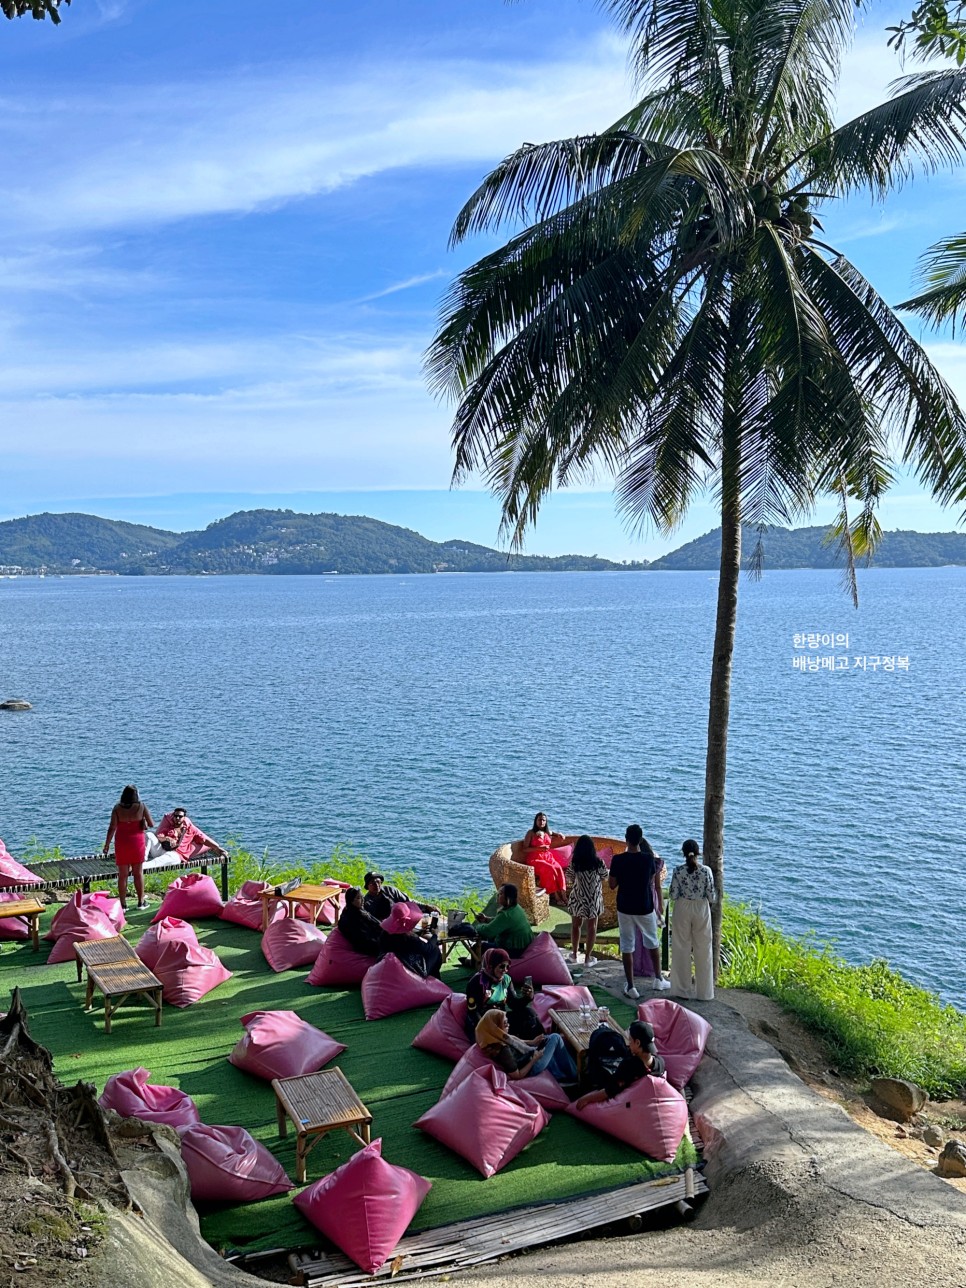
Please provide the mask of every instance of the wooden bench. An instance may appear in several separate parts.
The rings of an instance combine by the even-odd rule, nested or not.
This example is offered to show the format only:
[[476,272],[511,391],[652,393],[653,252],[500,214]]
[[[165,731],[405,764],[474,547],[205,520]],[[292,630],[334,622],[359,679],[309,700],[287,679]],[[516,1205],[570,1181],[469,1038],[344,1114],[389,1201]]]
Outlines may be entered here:
[[4,903],[0,903],[0,918],[17,917],[22,917],[28,922],[33,951],[39,951],[39,917],[46,911],[45,906],[34,899],[23,899]]
[[163,1001],[161,981],[142,963],[126,939],[120,935],[102,940],[86,940],[75,943],[79,980],[86,965],[88,977],[84,1011],[91,1011],[95,987],[104,995],[105,1032],[110,1034],[112,1015],[132,994],[145,996],[155,1012],[155,1026],[160,1027]]
[[[102,853],[98,853],[44,861],[28,865],[30,869],[39,879],[35,883],[4,886],[0,876],[0,892],[14,890],[18,892],[79,886],[87,894],[93,881],[117,881],[117,868],[112,859]],[[231,856],[222,857],[208,853],[199,855],[187,862],[179,859],[161,864],[153,863],[145,869],[146,874],[169,871],[200,871],[207,874],[209,868],[221,867],[221,890],[224,901],[228,899],[228,868],[231,862]]]
[[362,1145],[369,1145],[372,1116],[340,1069],[335,1069],[271,1081],[276,1095],[279,1135],[284,1138],[287,1133],[287,1119],[291,1119],[296,1129],[296,1178],[298,1183],[306,1182],[306,1158],[311,1149],[328,1132],[342,1129]]

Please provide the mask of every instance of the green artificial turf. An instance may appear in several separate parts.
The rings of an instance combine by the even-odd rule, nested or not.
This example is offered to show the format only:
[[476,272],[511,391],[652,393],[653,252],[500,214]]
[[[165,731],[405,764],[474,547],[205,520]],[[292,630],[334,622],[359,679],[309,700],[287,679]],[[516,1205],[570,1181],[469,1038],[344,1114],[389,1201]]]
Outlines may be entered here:
[[[57,1076],[69,1086],[79,1079],[95,1083],[100,1092],[110,1074],[142,1065],[151,1070],[152,1082],[177,1086],[194,1098],[203,1122],[242,1125],[275,1154],[291,1177],[294,1173],[294,1135],[279,1139],[272,1086],[236,1069],[225,1059],[242,1032],[239,1017],[253,1010],[291,1009],[347,1046],[336,1061],[373,1115],[372,1138],[382,1137],[384,1157],[426,1176],[434,1185],[410,1228],[426,1229],[518,1206],[603,1191],[675,1172],[695,1157],[690,1142],[684,1141],[673,1165],[653,1163],[629,1147],[562,1114],[554,1114],[547,1129],[501,1172],[487,1180],[460,1158],[411,1125],[436,1100],[453,1064],[412,1048],[410,1042],[432,1013],[428,1007],[374,1022],[365,1021],[359,992],[312,988],[305,984],[308,968],[275,975],[261,954],[260,934],[219,920],[195,923],[200,942],[214,949],[234,976],[188,1009],[164,1007],[162,1028],[156,1028],[146,1006],[126,1003],[113,1017],[111,1035],[105,1035],[99,997],[90,1013],[83,1012],[84,985],[77,982],[75,964],[46,967],[47,943],[34,955],[28,943],[6,944],[0,954],[0,1009],[13,986],[20,985],[33,1036],[53,1052]],[[214,1246],[247,1250],[318,1245],[319,1235],[296,1211],[289,1194],[249,1204],[201,1208],[202,1233]],[[344,1132],[329,1133],[308,1157],[309,1184],[345,1161],[357,1146]],[[127,936],[136,944],[154,910],[132,914]],[[444,969],[445,981],[459,991],[469,976],[464,966]],[[607,997],[615,1017],[625,1024],[633,1017],[632,1008]]]

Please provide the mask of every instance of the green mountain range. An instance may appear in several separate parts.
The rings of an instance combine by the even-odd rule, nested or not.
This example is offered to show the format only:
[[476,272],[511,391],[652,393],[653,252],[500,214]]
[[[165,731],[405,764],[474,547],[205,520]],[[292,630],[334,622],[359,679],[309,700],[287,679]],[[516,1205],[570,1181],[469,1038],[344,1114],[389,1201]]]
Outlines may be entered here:
[[[179,533],[82,514],[44,514],[0,522],[0,574],[48,572],[62,574],[369,574],[502,571],[716,570],[719,562],[720,530],[716,529],[653,562],[619,563],[594,556],[570,555],[555,557],[512,555],[465,541],[433,542],[415,532],[366,517],[300,513],[284,510],[241,511],[194,532]],[[893,532],[884,535],[875,559],[876,566],[934,566],[966,564],[966,533]],[[774,526],[764,530],[765,569],[842,567],[842,555],[821,526],[790,529]],[[744,535],[745,566],[757,541],[757,530],[748,528]]]

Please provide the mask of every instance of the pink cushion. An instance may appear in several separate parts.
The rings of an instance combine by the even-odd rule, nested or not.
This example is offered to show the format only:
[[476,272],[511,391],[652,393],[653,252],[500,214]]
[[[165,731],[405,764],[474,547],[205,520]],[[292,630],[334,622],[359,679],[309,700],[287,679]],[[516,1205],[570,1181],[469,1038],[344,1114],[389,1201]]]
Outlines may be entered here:
[[265,1080],[291,1077],[315,1072],[347,1048],[301,1018],[293,1011],[257,1011],[242,1017],[241,1022],[246,1031],[227,1058],[233,1065]]
[[642,1003],[638,1008],[638,1017],[652,1025],[658,1050],[666,1062],[668,1079],[680,1089],[686,1085],[699,1065],[712,1027],[707,1020],[668,998],[654,998]]
[[415,1008],[440,1002],[451,994],[451,988],[438,978],[417,976],[405,966],[395,954],[389,953],[368,970],[362,982],[362,1001],[367,1020],[375,1020]]
[[[0,920],[0,939],[25,939],[30,937],[30,929],[26,918],[18,917],[8,917]],[[0,893],[0,902],[15,902],[22,899],[23,895],[15,891]]]
[[201,1124],[185,1129],[181,1136],[181,1153],[189,1177],[192,1200],[242,1202],[253,1201],[291,1190],[293,1186],[282,1167],[269,1151],[242,1128],[237,1126],[212,1126]]
[[185,919],[219,917],[224,907],[217,885],[211,876],[200,873],[186,873],[170,883],[158,912],[153,920],[158,922],[162,917],[171,916]]
[[382,1141],[377,1138],[329,1175],[319,1180],[294,1198],[293,1203],[310,1222],[368,1274],[374,1274],[389,1258],[431,1188],[431,1183],[408,1169],[389,1163],[381,1157]]
[[[571,1102],[560,1085],[550,1072],[545,1071],[539,1074],[515,1081],[514,1085],[522,1087],[547,1110],[566,1110]],[[467,1077],[476,1070],[482,1068],[493,1067],[493,1061],[474,1043],[469,1047],[453,1069],[441,1092],[441,1098],[453,1090]]]
[[[344,889],[350,888],[343,883],[326,880],[326,884],[343,885],[343,892],[336,897],[328,900],[322,904],[318,911],[317,924],[323,924],[331,926],[335,926],[341,913],[345,908]],[[300,904],[296,915],[300,915],[299,909],[304,906]]]
[[321,951],[326,939],[325,933],[313,924],[285,916],[269,925],[263,935],[261,943],[263,953],[272,969],[277,972],[314,964]]
[[200,1115],[192,1098],[175,1087],[149,1084],[150,1070],[140,1067],[109,1076],[98,1102],[104,1110],[111,1109],[123,1117],[136,1117],[146,1121],[162,1123],[180,1131],[200,1122]]
[[603,847],[597,850],[598,857],[603,863],[606,869],[609,871],[614,854],[612,847]]
[[465,994],[452,993],[443,1000],[437,1010],[412,1041],[411,1045],[415,1048],[434,1053],[451,1060],[458,1060],[471,1044],[465,1030],[466,1011],[467,1007]]
[[568,1111],[580,1120],[623,1141],[654,1159],[668,1162],[673,1161],[688,1125],[688,1109],[684,1098],[666,1079],[645,1075],[620,1095],[607,1101],[592,1103],[579,1112],[571,1105]]
[[334,927],[330,932],[312,970],[307,977],[307,983],[314,986],[342,987],[358,986],[374,963],[374,958],[354,951],[338,928]]
[[523,1081],[509,1082],[504,1074],[490,1063],[488,1067],[476,1069],[413,1124],[464,1158],[487,1178],[507,1165],[548,1123],[549,1117],[538,1101],[523,1088]]
[[77,907],[67,928],[60,933],[47,959],[47,964],[57,964],[76,960],[74,945],[78,941],[88,939],[105,939],[114,937],[117,933],[116,928],[102,910],[96,906]]
[[138,943],[136,950],[140,958],[162,983],[164,1001],[171,1005],[180,1008],[189,1006],[231,977],[232,972],[226,969],[212,950],[199,944],[191,926],[177,918],[166,918],[154,928],[153,943],[149,938],[153,932],[150,928]]
[[393,904],[390,915],[381,922],[383,929],[391,934],[403,934],[411,932],[421,922],[423,915],[422,910],[413,902],[398,902]]
[[556,846],[549,850],[549,854],[564,868],[569,867],[572,857],[574,846],[572,844]]
[[548,931],[538,933],[522,956],[510,962],[510,972],[514,982],[518,984],[528,975],[532,976],[535,988],[539,988],[551,984],[571,984],[571,976],[561,954]]
[[13,858],[6,849],[4,843],[0,839],[0,886],[11,886],[41,883],[41,878]]
[[96,892],[85,894],[79,890],[55,914],[44,938],[55,942],[60,936],[68,931],[84,924],[85,910],[95,910],[105,916],[111,923],[114,928],[114,933],[119,933],[126,926],[127,921],[118,898],[106,892]]
[[[249,881],[244,883],[225,904],[220,914],[221,919],[258,931],[262,930],[263,905],[259,895],[261,891],[269,889],[268,883]],[[286,915],[286,908],[279,903],[270,904],[270,922]]]
[[593,996],[585,986],[569,984],[570,985],[548,985],[535,994],[532,1005],[545,1030],[549,1033],[554,1025],[549,1013],[551,1009],[563,1011],[579,1010],[580,1005],[597,1006]]

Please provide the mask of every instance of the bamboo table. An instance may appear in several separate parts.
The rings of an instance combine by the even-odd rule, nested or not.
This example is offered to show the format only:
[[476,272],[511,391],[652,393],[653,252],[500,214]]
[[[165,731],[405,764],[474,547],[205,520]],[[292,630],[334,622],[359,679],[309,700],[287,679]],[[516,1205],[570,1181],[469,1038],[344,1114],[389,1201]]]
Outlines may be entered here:
[[[582,1082],[584,1078],[587,1052],[591,1036],[600,1023],[599,1010],[595,1013],[592,1026],[584,1030],[581,1026],[581,1016],[579,1010],[559,1010],[551,1007],[549,1014],[555,1029],[560,1033],[568,1047],[574,1055],[578,1071],[578,1079]],[[621,1036],[626,1037],[625,1031],[612,1015],[608,1014],[606,1024]]]
[[322,905],[329,900],[336,898],[344,891],[342,886],[333,884],[315,885],[303,883],[284,894],[276,895],[273,888],[263,891],[260,896],[262,903],[262,931],[267,930],[269,923],[271,901],[280,901],[287,904],[289,917],[294,916],[297,905],[304,904],[311,910],[313,924],[317,922]]
[[300,1184],[306,1181],[306,1158],[311,1149],[328,1132],[342,1129],[362,1145],[369,1145],[372,1116],[340,1069],[335,1069],[271,1081],[276,1095],[279,1136],[286,1137],[288,1117],[296,1127],[296,1179]]
[[155,1012],[155,1026],[160,1027],[163,1001],[161,981],[143,965],[131,946],[123,936],[118,935],[108,939],[80,941],[75,944],[79,980],[83,967],[87,966],[88,978],[84,1011],[91,1011],[95,986],[104,995],[105,1033],[110,1033],[113,1013],[133,994],[145,996]]
[[28,922],[33,951],[39,951],[39,917],[45,910],[45,906],[35,899],[28,898],[0,904],[0,918],[17,917],[22,917]]

